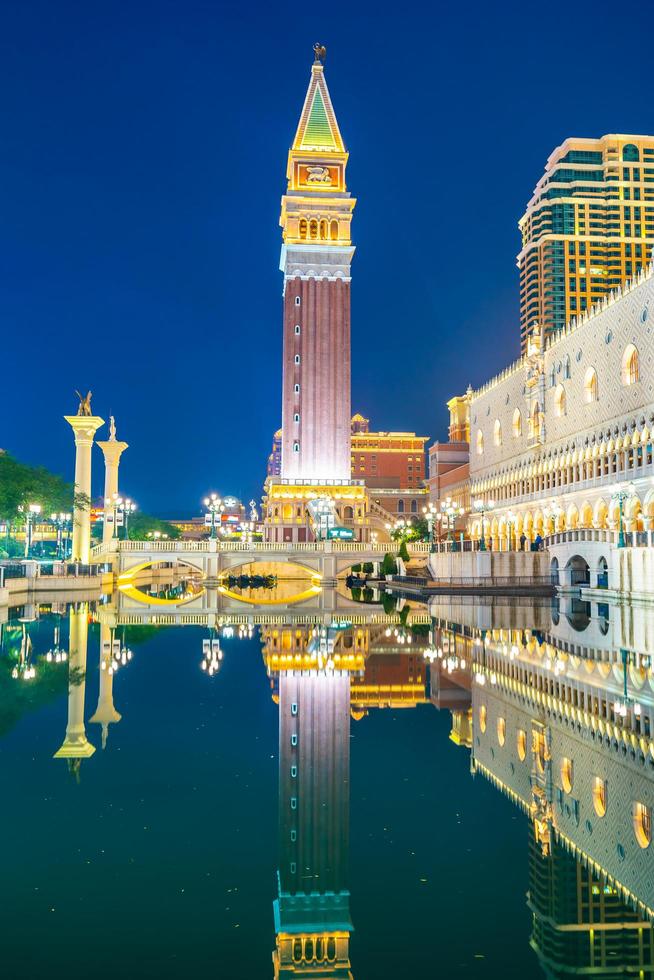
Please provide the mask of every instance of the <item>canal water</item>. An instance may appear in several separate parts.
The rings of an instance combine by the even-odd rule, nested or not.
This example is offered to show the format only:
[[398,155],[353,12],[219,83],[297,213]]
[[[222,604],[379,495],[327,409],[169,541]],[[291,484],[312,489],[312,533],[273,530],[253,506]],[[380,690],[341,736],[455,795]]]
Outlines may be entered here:
[[[348,976],[363,980],[409,977],[542,977],[593,965],[601,977],[638,975],[653,958],[649,911],[654,904],[650,809],[654,804],[651,746],[652,671],[643,642],[649,626],[607,606],[531,607],[509,605],[418,607],[394,617],[371,605],[369,614],[325,624],[288,609],[255,626],[245,623],[123,626],[109,606],[68,604],[14,609],[0,630],[0,762],[3,775],[3,976],[8,978],[211,977]],[[606,815],[597,816],[598,778],[609,788]],[[615,645],[618,630],[630,632],[630,649]]]

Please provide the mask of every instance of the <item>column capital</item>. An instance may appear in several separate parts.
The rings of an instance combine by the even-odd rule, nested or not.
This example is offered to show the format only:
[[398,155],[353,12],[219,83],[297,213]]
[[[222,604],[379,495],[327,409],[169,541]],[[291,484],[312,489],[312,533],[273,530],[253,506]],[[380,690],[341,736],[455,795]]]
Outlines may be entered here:
[[97,444],[99,446],[103,453],[106,463],[109,464],[118,462],[123,451],[128,448],[128,444],[125,442],[114,440],[106,440],[104,441],[98,441]]
[[92,443],[94,435],[98,428],[105,424],[105,420],[97,416],[75,416],[64,416],[65,420],[70,424],[73,430],[76,444]]

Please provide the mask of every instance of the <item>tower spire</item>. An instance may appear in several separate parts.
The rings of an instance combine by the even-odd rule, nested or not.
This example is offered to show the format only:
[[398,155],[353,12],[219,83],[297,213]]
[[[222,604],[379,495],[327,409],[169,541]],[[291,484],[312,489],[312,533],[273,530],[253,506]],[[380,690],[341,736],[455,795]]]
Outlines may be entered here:
[[292,151],[345,153],[345,149],[332,104],[324,73],[324,66],[319,59],[312,64],[311,76],[297,130],[292,146]]

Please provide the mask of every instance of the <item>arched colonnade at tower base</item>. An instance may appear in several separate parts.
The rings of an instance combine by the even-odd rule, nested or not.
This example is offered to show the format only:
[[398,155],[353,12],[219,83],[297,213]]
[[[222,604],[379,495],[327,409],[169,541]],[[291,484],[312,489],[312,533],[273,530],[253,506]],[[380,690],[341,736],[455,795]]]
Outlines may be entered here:
[[[485,540],[497,551],[519,549],[522,535],[530,544],[539,536],[545,538],[554,534],[577,529],[619,530],[619,502],[612,496],[602,496],[593,501],[585,500],[555,507],[534,507],[501,514],[486,513],[484,520]],[[623,531],[628,532],[654,531],[654,487],[646,493],[635,492],[623,503]],[[477,516],[471,520],[469,532],[472,540],[481,539],[481,516]]]

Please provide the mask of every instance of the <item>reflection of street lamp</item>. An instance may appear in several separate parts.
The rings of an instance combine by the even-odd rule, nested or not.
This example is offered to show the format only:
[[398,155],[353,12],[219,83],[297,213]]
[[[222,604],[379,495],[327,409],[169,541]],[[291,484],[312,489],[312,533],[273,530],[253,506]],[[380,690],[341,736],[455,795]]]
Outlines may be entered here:
[[201,662],[201,669],[211,676],[219,670],[223,656],[223,652],[220,647],[219,639],[214,634],[213,628],[210,632],[210,638],[202,640],[202,646],[203,658]]
[[613,706],[614,714],[624,719],[630,706],[633,707],[634,714],[638,717],[641,713],[641,705],[632,697],[628,694],[628,668],[631,663],[631,654],[629,650],[621,647],[620,651],[623,669],[623,699],[617,698]]
[[623,549],[626,545],[626,541],[624,531],[624,522],[623,518],[624,510],[624,504],[635,492],[635,486],[632,481],[626,486],[618,487],[612,496],[614,500],[618,502],[619,506],[619,524],[618,547]]
[[422,508],[423,513],[425,516],[427,521],[430,549],[431,552],[435,551],[434,533],[434,523],[437,516],[437,509],[431,500],[428,505]]
[[481,514],[481,528],[480,551],[486,551],[485,538],[485,518],[484,516],[487,510],[492,510],[494,507],[494,500],[485,500],[482,498],[478,498],[473,504],[474,510]]
[[211,526],[211,531],[210,536],[212,539],[216,538],[216,526],[221,524],[221,513],[224,509],[221,499],[216,493],[212,493],[204,499],[204,505],[207,510],[205,517],[205,525]]

